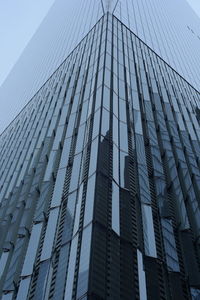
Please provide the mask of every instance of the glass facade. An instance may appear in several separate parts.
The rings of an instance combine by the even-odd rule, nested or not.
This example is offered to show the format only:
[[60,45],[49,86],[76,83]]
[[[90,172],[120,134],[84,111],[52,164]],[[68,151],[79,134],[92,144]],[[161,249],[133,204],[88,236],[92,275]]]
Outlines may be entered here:
[[200,292],[200,254],[199,249],[200,217],[200,94],[196,90],[116,17],[109,13],[105,13],[53,74],[0,137],[0,294],[2,299],[23,300],[29,299],[102,300],[113,299],[117,300],[148,299],[198,299]]
[[46,17],[24,51],[20,58],[7,78],[0,88],[0,101],[1,105],[0,116],[0,134],[6,127],[49,78],[52,74],[102,16],[108,11],[113,14],[149,46],[184,78],[198,90],[200,85],[200,77],[199,73],[200,65],[200,21],[194,12],[190,7],[186,0],[76,0],[55,0],[54,4]]

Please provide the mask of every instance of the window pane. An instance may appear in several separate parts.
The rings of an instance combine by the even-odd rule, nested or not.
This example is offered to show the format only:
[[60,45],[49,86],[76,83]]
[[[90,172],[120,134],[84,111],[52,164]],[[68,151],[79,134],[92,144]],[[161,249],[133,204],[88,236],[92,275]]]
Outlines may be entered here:
[[93,174],[96,170],[97,161],[98,149],[98,138],[96,138],[92,143],[91,149],[90,160],[89,172],[89,176]]
[[83,231],[81,249],[80,259],[79,270],[78,280],[77,289],[77,298],[81,297],[83,295],[87,292],[88,288],[89,270],[90,255],[91,241],[92,225],[91,225],[88,227]]
[[119,188],[113,181],[112,188],[112,228],[119,236],[120,234],[120,213],[119,192]]
[[21,279],[19,290],[17,294],[17,296],[16,300],[26,300],[28,296],[29,287],[31,279],[31,277],[27,277],[29,278],[26,278],[22,280]]
[[119,152],[118,148],[114,145],[113,146],[113,178],[119,185]]
[[161,219],[162,229],[164,243],[166,256],[167,266],[168,264],[169,271],[180,272],[178,258],[175,241],[172,224],[171,225],[171,220],[165,219]]
[[82,183],[79,189],[78,200],[76,206],[75,220],[74,225],[73,235],[75,235],[78,230],[79,227],[80,215],[82,200],[83,189],[83,185]]
[[56,229],[56,225],[58,220],[59,210],[59,208],[56,208],[52,210],[51,209],[48,221],[48,223],[45,236],[42,253],[41,256],[41,261],[45,260],[51,257],[53,245]]
[[100,124],[100,115],[101,111],[100,109],[95,113],[94,117],[93,130],[92,139],[93,139],[99,134]]
[[120,150],[122,150],[128,153],[128,139],[127,128],[127,124],[120,122]]
[[147,300],[147,294],[146,283],[146,279],[143,263],[143,258],[142,254],[138,249],[137,251],[138,268],[139,287],[139,291],[140,299],[143,300]]
[[28,248],[27,250],[25,259],[22,272],[22,276],[24,276],[31,275],[33,271],[33,266],[34,264],[37,251],[40,238],[41,231],[42,229],[42,223],[38,223],[40,224],[34,224],[33,227],[30,238]]
[[64,244],[68,242],[71,239],[72,235],[74,221],[75,211],[76,202],[77,192],[74,192],[68,196],[67,206],[65,218],[63,231],[62,236],[62,244]]
[[9,252],[3,252],[0,260],[0,279],[4,271],[4,269],[6,265],[9,254]]
[[85,211],[84,222],[84,226],[85,226],[90,222],[91,222],[93,218],[94,200],[95,194],[95,190],[96,174],[94,174],[90,179],[89,177],[87,188],[86,200],[85,205]]
[[77,155],[74,158],[73,166],[72,171],[71,179],[70,183],[70,187],[69,192],[71,192],[75,190],[76,188],[77,190],[78,184],[80,171],[80,167],[82,154],[81,153]]
[[144,242],[145,250],[145,254],[148,256],[157,257],[156,247],[155,240],[155,236],[153,223],[152,210],[150,206],[148,205],[142,204],[142,214],[143,228]]
[[129,157],[126,152],[120,151],[120,183],[121,187],[125,188],[129,188]]
[[109,132],[109,128],[110,118],[109,112],[107,110],[103,109],[102,112],[102,118],[101,129],[101,133],[103,136],[107,136]]
[[60,169],[57,174],[55,186],[52,199],[51,206],[52,207],[59,206],[61,202],[62,198],[63,191],[65,178],[66,170],[66,168],[62,169]]
[[78,234],[73,240],[71,246],[69,262],[69,265],[67,273],[67,278],[66,282],[65,295],[64,300],[70,300],[72,299],[73,287],[74,275],[75,271],[76,259],[77,254],[78,238]]
[[57,269],[55,285],[54,293],[53,298],[55,300],[59,299],[64,292],[65,278],[67,270],[68,263],[69,249],[70,244],[68,243],[61,248],[59,257],[59,261]]
[[115,145],[119,147],[119,125],[118,120],[114,115],[113,117],[113,141],[115,144]]

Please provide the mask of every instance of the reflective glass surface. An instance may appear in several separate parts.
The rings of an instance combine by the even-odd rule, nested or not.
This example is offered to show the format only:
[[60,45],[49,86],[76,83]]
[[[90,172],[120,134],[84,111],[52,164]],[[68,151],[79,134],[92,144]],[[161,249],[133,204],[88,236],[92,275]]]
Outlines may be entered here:
[[[15,120],[0,137],[0,297],[14,299],[22,297],[29,299],[48,299],[83,300],[93,295],[99,299],[167,299],[171,300],[171,292],[185,299],[198,296],[198,289],[193,288],[200,286],[199,258],[200,212],[199,204],[200,168],[200,95],[192,86],[115,17],[111,14],[106,14],[94,25],[92,19],[89,32],[36,94]],[[83,9],[91,4],[88,16],[97,10],[112,10],[115,1],[98,2],[99,7],[95,7],[95,1],[81,4]],[[141,12],[141,2],[126,1],[117,4],[115,11],[121,20],[128,7],[133,13],[129,3],[138,4],[137,13]],[[141,25],[147,17],[141,14]],[[137,16],[129,17],[130,24]],[[80,7],[80,21],[83,12]],[[121,3],[121,16],[118,9]]]

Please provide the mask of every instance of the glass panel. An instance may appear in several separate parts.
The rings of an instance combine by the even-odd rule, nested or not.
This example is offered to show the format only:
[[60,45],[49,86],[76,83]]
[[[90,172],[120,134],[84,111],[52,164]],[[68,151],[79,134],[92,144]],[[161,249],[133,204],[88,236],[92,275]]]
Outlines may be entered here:
[[60,168],[65,168],[68,164],[70,150],[71,144],[71,138],[65,140],[62,152],[60,163]]
[[168,264],[169,271],[180,272],[179,264],[178,259],[175,240],[173,230],[172,224],[171,223],[172,221],[168,219],[161,219],[162,229],[164,243],[166,256],[167,266]]
[[68,242],[68,244],[63,246],[60,251],[59,260],[56,276],[55,286],[53,298],[55,300],[57,300],[61,298],[62,295],[63,297],[64,292],[65,282],[65,278],[66,276],[68,263],[69,249],[70,244]]
[[93,220],[93,214],[94,204],[95,190],[96,174],[93,175],[93,176],[89,178],[87,187],[87,191],[85,205],[84,225],[84,227]]
[[107,136],[109,134],[109,130],[110,116],[109,112],[107,110],[103,109],[102,112],[101,130],[101,134],[104,136]]
[[113,112],[118,119],[118,97],[114,92],[113,94]]
[[60,205],[61,203],[63,191],[65,179],[66,172],[66,168],[62,169],[60,169],[57,174],[55,186],[52,199],[51,206],[51,207],[55,207]]
[[142,203],[151,204],[151,199],[149,187],[149,180],[147,176],[147,170],[146,165],[138,164],[138,173],[139,177],[140,191],[140,198]]
[[119,147],[119,125],[118,120],[114,115],[113,117],[113,141],[117,147],[118,145]]
[[54,169],[53,170],[54,164],[56,159],[57,151],[52,151],[50,155],[47,167],[45,172],[44,181],[49,181],[51,179],[52,173]]
[[96,95],[95,110],[96,111],[101,107],[102,93],[102,87],[101,87],[97,89]]
[[103,106],[108,110],[110,110],[110,89],[108,87],[104,86],[103,101]]
[[0,260],[0,279],[2,275],[3,275],[4,269],[6,265],[9,254],[9,252],[3,252]]
[[89,100],[88,111],[87,118],[89,118],[92,112],[93,100],[93,95],[92,95]]
[[75,120],[76,114],[77,113],[73,114],[70,116],[70,118],[67,128],[66,138],[71,137],[73,133]]
[[125,124],[121,122],[120,123],[120,150],[122,150],[128,153],[128,137],[127,128],[127,124]]
[[135,133],[140,134],[142,135],[143,133],[141,119],[140,112],[135,110],[134,111],[134,119],[135,129]]
[[85,124],[81,126],[78,128],[78,135],[76,145],[76,149],[75,154],[79,153],[80,152],[83,150],[83,145],[85,130]]
[[80,167],[82,154],[81,153],[77,155],[74,158],[73,166],[72,171],[71,177],[70,186],[69,192],[71,192],[75,190],[76,188],[77,190],[78,184],[80,171]]
[[40,196],[37,202],[37,204],[34,216],[34,221],[37,222],[43,221],[45,217],[44,214],[47,208],[47,205],[49,205],[49,201],[51,200],[52,188],[52,182],[43,182],[43,183],[40,190]]
[[[119,96],[120,98],[125,100],[126,99],[125,94],[125,81],[123,80],[119,80]],[[123,68],[118,68],[122,71]],[[125,74],[121,74],[123,78],[123,76]]]
[[155,240],[155,236],[153,223],[152,210],[150,206],[143,204],[142,205],[142,212],[143,230],[144,239],[145,253],[147,256],[156,257],[157,257],[156,247]]
[[69,105],[64,105],[62,108],[61,117],[60,118],[60,122],[59,120],[60,125],[65,125],[67,116],[68,110]]
[[128,157],[127,153],[120,151],[120,183],[121,187],[125,188],[129,188],[129,155]]
[[89,171],[89,176],[93,174],[96,170],[97,161],[98,149],[98,141],[99,141],[97,137],[92,143],[91,148],[90,160]]
[[114,145],[113,146],[113,179],[117,182],[115,183],[119,184],[119,152],[118,148]]
[[68,196],[68,198],[66,213],[65,218],[63,231],[62,236],[62,244],[64,244],[68,242],[71,238],[73,229],[74,220],[75,210],[76,202],[77,192],[75,192],[71,194]]
[[192,300],[199,300],[200,298],[200,290],[195,288],[191,288],[191,290]]
[[48,221],[48,223],[45,236],[42,253],[41,256],[41,261],[45,260],[51,257],[53,245],[54,239],[55,237],[56,227],[58,219],[59,212],[59,208],[56,208],[52,210],[51,209]]
[[124,100],[120,99],[119,104],[119,109],[120,121],[122,121],[126,123],[127,122],[126,109],[126,102]]
[[31,279],[31,277],[27,277],[29,278],[22,279],[20,283],[20,286],[18,291],[16,300],[24,300],[28,299],[28,295],[29,287]]
[[13,298],[13,291],[12,293],[6,294],[5,293],[2,297],[2,300],[12,300]]
[[33,266],[34,264],[37,251],[41,233],[42,227],[43,224],[41,223],[37,224],[34,224],[33,227],[31,234],[30,240],[29,241],[28,248],[26,254],[22,272],[21,275],[23,276],[27,276],[32,274],[33,270]]
[[119,236],[120,234],[120,211],[119,194],[119,188],[113,181],[112,186],[112,228]]
[[76,259],[77,254],[78,238],[78,234],[72,241],[70,252],[69,265],[67,273],[67,277],[66,284],[64,300],[70,300],[72,299],[73,287],[74,275],[75,271]]
[[139,287],[139,291],[140,299],[143,300],[147,300],[147,294],[146,283],[146,279],[143,263],[143,257],[142,253],[138,250],[137,251],[137,255],[138,267],[138,271]]
[[100,124],[100,117],[101,111],[100,109],[95,113],[94,118],[93,129],[92,140],[99,134]]
[[92,225],[90,225],[90,226],[83,230],[80,259],[79,270],[77,289],[77,298],[81,297],[83,295],[87,292],[88,288],[89,271],[90,253],[91,243]]
[[80,215],[82,200],[83,189],[83,185],[82,183],[79,189],[78,200],[76,206],[75,220],[74,225],[73,235],[75,235],[78,230],[79,227]]
[[17,273],[18,268],[21,263],[21,261],[22,255],[21,257],[23,247],[24,245],[24,239],[22,238],[18,238],[15,243],[15,245],[14,250],[12,254],[11,260],[9,263],[9,270],[8,268],[6,279],[4,283],[4,288],[2,289],[9,291],[13,290],[14,286],[14,280]]
[[59,149],[59,145],[62,139],[63,132],[64,130],[64,126],[59,126],[56,130],[56,135],[54,140],[53,149],[53,150],[57,150]]
[[34,298],[34,300],[37,300],[44,299],[45,295],[47,280],[48,280],[48,276],[50,268],[50,261],[48,260],[44,261],[40,264],[40,266],[39,273],[37,282],[36,287]]
[[88,105],[88,101],[85,101],[82,106],[82,110],[80,124],[86,123],[85,122],[87,118]]

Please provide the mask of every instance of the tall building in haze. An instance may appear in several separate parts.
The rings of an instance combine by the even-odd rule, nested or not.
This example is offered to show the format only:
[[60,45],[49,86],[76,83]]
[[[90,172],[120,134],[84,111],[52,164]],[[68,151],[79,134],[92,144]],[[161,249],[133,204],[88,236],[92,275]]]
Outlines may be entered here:
[[41,26],[1,89],[0,95],[4,101],[19,101],[19,107],[27,104],[19,114],[0,136],[0,293],[2,300],[50,299],[79,300],[155,300],[200,299],[200,96],[199,91],[200,71],[200,21],[185,1],[159,0],[93,1],[71,1],[57,0]]

